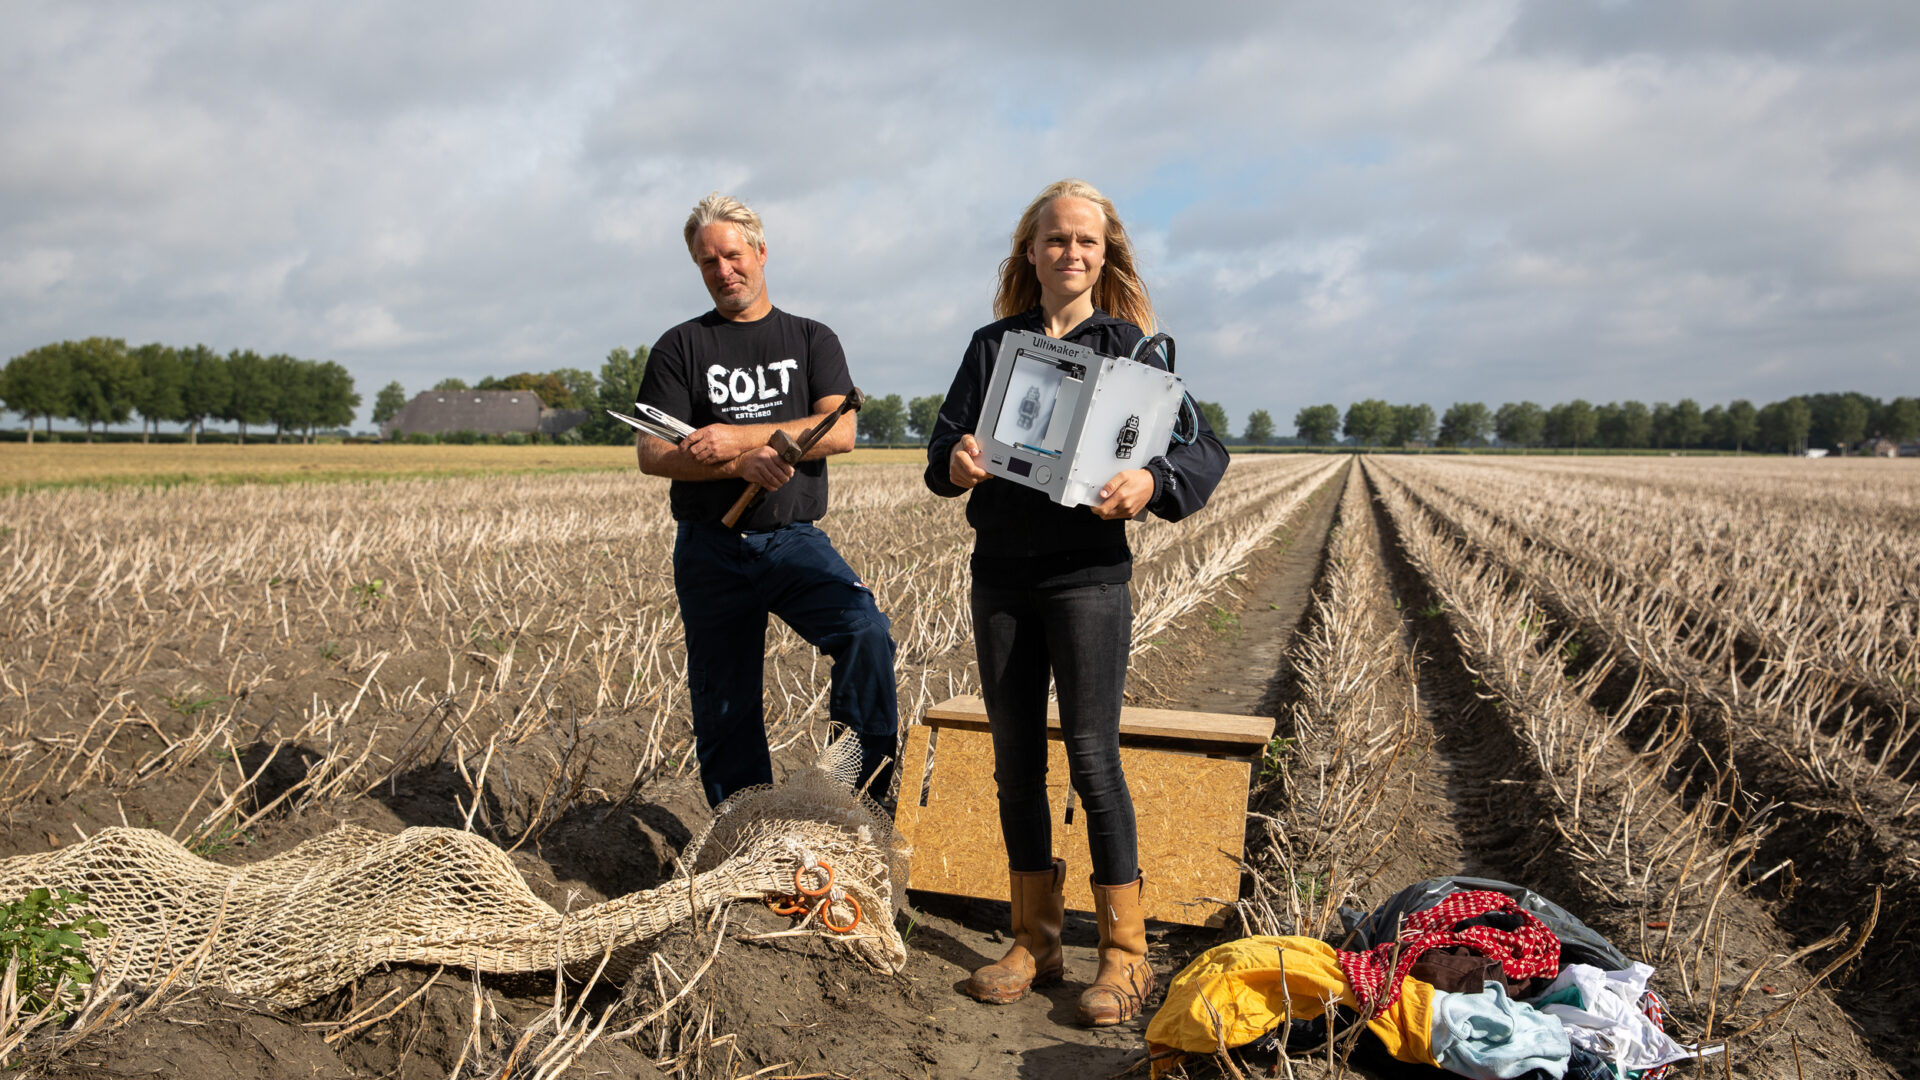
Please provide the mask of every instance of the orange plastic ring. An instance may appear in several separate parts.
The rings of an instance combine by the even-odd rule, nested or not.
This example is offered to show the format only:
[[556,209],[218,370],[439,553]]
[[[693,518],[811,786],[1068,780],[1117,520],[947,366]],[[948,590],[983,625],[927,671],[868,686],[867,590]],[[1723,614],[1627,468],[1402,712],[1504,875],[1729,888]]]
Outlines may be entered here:
[[822,905],[819,911],[821,922],[827,929],[836,933],[845,934],[851,932],[859,924],[862,914],[860,906],[856,898],[849,894],[844,897],[846,903],[852,907],[853,913],[853,919],[843,926],[833,923],[831,919],[831,902]]
[[773,913],[783,916],[793,916],[803,914],[808,910],[798,897],[789,896],[766,897],[766,905]]
[[[831,865],[822,861],[810,868],[805,866],[798,867],[795,872],[795,883],[797,891],[803,896],[817,898],[825,895],[832,889],[834,874]],[[825,870],[825,882],[817,889],[809,889],[804,882],[809,869]]]

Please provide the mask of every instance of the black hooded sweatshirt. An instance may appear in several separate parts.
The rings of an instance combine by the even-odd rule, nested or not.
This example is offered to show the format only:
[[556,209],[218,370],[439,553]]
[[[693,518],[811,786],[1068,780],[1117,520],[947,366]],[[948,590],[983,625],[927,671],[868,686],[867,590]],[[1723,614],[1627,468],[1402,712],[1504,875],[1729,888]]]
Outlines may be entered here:
[[[977,582],[1004,587],[1042,588],[1121,583],[1130,580],[1132,568],[1124,521],[1102,520],[1087,507],[1067,508],[1055,503],[1043,492],[995,476],[974,487],[965,513],[977,536],[970,567]],[[1004,332],[1013,330],[1043,333],[1042,311],[1038,308],[985,326],[974,333],[942,407],[930,438],[925,483],[936,494],[953,498],[965,492],[950,481],[949,459],[961,436],[975,432]],[[1172,444],[1146,463],[1156,485],[1146,509],[1165,520],[1176,521],[1203,507],[1228,466],[1228,454],[1202,415],[1197,436],[1190,445]],[[1137,326],[1098,310],[1061,339],[1107,356],[1126,357],[1144,335]],[[1164,367],[1156,353],[1141,360]]]

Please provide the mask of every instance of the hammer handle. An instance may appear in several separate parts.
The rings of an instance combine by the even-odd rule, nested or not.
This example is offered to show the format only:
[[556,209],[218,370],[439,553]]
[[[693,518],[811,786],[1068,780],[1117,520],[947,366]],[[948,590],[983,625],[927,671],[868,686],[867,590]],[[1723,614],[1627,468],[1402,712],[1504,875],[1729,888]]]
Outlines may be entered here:
[[[767,445],[774,447],[782,460],[789,465],[797,465],[811,443],[803,439],[802,443],[797,443],[782,430],[776,428]],[[749,506],[764,490],[760,485],[750,482],[734,505],[721,520],[726,528],[733,528]],[[809,432],[812,441],[817,441],[820,432]]]
[[[801,459],[847,412],[856,411],[864,404],[864,395],[856,386],[834,410],[796,441],[784,431],[776,428],[768,444],[775,447],[783,461],[790,465],[796,465]],[[733,506],[722,518],[723,527],[733,528],[750,505],[764,490],[760,485],[749,482]]]
[[749,506],[764,490],[759,484],[749,482],[735,503],[722,518],[722,524],[727,528],[733,528]]

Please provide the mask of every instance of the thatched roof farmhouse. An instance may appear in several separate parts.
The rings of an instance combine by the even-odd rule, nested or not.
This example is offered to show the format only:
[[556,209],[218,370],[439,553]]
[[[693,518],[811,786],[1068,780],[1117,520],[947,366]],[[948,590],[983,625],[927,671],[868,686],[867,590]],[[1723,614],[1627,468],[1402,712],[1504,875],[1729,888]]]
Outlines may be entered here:
[[586,410],[548,408],[532,390],[451,390],[421,392],[406,404],[382,429],[383,438],[399,439],[419,432],[438,435],[469,430],[484,435],[518,434],[556,436],[583,423],[589,414]]

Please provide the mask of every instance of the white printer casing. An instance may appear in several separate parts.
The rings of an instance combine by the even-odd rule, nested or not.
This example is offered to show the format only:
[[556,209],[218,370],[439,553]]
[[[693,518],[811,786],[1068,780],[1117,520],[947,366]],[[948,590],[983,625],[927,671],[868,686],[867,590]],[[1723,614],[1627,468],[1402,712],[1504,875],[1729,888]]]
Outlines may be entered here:
[[1130,359],[1104,356],[1088,348],[1026,331],[1005,332],[975,433],[989,474],[1045,492],[1054,502],[1071,507],[1099,503],[1099,489],[1120,471],[1144,467],[1149,459],[1165,453],[1186,390],[1172,372]]

